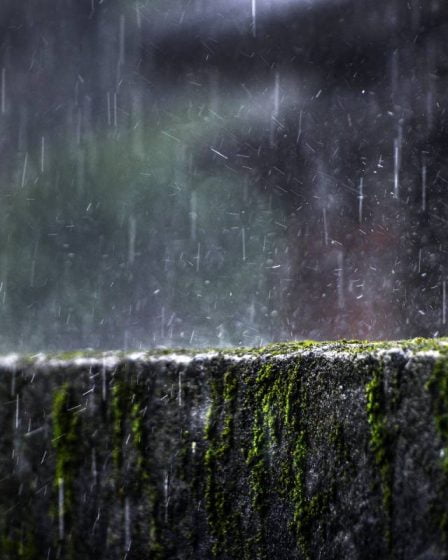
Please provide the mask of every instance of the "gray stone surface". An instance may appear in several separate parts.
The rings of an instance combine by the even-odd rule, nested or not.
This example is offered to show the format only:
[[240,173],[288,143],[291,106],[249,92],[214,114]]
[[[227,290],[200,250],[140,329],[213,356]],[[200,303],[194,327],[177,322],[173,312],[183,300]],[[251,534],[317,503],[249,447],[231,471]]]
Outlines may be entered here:
[[303,343],[276,345],[260,349],[197,353],[118,353],[23,357],[10,355],[0,360],[0,559],[246,559],[367,559],[372,558],[447,559],[448,513],[448,361],[446,340],[415,340],[396,343]]

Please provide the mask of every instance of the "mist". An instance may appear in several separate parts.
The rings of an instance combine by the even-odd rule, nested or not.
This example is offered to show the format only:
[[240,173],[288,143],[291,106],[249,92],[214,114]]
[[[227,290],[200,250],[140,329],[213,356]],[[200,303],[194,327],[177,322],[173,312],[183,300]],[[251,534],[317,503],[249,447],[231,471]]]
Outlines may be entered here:
[[438,1],[241,1],[183,0],[145,1],[98,0],[49,2],[3,0],[0,7],[0,350],[35,351],[79,348],[124,349],[242,345],[261,345],[274,340],[361,338],[375,339],[446,335],[446,302],[448,197],[446,88],[448,72],[447,32],[448,8]]

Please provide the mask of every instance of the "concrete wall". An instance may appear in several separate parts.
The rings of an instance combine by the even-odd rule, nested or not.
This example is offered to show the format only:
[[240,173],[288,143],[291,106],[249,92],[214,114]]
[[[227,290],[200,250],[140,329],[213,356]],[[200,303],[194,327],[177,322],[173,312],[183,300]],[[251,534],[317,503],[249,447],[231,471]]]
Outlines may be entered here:
[[415,340],[401,343],[303,343],[278,345],[256,350],[195,354],[124,354],[6,357],[0,360],[0,559],[250,559],[367,559],[372,558],[447,559],[448,512],[448,341]]

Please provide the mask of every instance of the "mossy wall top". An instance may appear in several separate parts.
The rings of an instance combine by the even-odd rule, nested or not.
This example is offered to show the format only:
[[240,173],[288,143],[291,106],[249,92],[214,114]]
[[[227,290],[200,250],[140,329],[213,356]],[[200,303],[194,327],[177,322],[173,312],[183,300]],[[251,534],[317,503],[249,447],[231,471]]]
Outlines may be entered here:
[[280,344],[254,350],[236,349],[231,351],[121,354],[117,353],[22,357],[10,355],[0,360],[0,559],[7,559],[229,559],[444,559],[448,557],[448,340],[416,340],[391,343],[365,343],[357,342]]

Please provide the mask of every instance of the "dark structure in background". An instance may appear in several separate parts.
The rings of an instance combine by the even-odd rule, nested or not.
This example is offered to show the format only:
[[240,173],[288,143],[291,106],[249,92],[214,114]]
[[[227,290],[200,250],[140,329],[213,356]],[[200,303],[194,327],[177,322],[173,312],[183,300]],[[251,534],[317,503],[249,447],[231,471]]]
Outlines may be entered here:
[[2,316],[2,347],[144,346],[162,344],[256,344],[259,340],[287,338],[388,337],[446,334],[445,269],[448,172],[446,165],[447,8],[443,2],[249,1],[219,3],[202,1],[90,2],[1,2],[0,16],[1,113],[0,118],[1,182],[0,312]]

